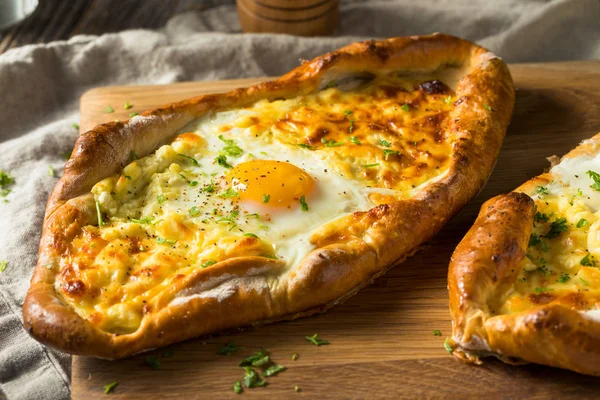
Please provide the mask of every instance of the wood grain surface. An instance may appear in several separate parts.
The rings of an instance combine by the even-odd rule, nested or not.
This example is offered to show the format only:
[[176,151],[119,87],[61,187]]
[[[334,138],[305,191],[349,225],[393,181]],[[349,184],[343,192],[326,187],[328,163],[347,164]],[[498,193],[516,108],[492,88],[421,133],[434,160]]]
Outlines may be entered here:
[[[510,366],[494,360],[486,360],[482,366],[463,365],[455,361],[443,347],[444,338],[451,333],[446,278],[449,258],[454,248],[474,220],[482,202],[495,195],[509,191],[548,167],[547,156],[563,154],[583,140],[600,131],[600,61],[564,63],[511,65],[517,89],[516,109],[495,169],[485,189],[452,220],[429,244],[428,248],[392,270],[343,304],[322,315],[255,328],[215,337],[197,339],[119,361],[107,361],[83,357],[73,357],[72,394],[74,399],[106,398],[102,386],[115,380],[119,383],[111,395],[115,398],[237,398],[232,388],[235,381],[243,379],[243,369],[236,366],[241,359],[264,346],[270,351],[275,361],[286,366],[288,370],[270,379],[267,388],[246,389],[241,398],[311,398],[328,399],[351,398],[513,398],[597,398],[600,388],[600,379],[542,366]],[[138,86],[94,89],[83,96],[81,102],[81,128],[86,129],[106,120],[126,119],[129,113],[207,92],[216,92],[250,84],[261,79],[235,81],[183,83],[165,86]],[[217,350],[229,340],[243,348],[231,356],[217,355]],[[303,338],[315,333],[331,342],[329,346],[314,347]],[[152,370],[145,361],[148,355],[160,357],[160,370]],[[109,105],[115,109],[114,114],[103,113]],[[126,111],[123,106],[128,100],[134,107]],[[442,330],[442,336],[433,336],[433,330]],[[290,359],[295,352],[301,355],[297,361]],[[168,350],[174,352],[171,358],[163,354]],[[296,384],[301,391],[293,391]]]

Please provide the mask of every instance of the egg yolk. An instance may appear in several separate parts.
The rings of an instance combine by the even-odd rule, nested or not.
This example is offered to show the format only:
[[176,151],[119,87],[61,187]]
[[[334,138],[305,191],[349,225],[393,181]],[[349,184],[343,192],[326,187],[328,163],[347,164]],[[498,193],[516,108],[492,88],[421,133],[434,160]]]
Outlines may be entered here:
[[238,191],[241,201],[249,201],[260,204],[270,208],[289,208],[300,207],[300,200],[302,196],[308,197],[314,191],[316,184],[314,178],[298,167],[286,162],[270,160],[254,160],[239,164],[232,169],[227,177],[231,185]]

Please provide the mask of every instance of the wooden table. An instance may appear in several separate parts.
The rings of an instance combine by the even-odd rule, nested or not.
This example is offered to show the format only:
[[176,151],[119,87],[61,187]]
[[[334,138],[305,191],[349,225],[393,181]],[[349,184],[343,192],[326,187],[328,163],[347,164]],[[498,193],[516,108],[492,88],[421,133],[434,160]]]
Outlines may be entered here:
[[[444,350],[443,341],[451,332],[446,278],[448,261],[452,251],[474,220],[482,202],[491,197],[511,190],[549,166],[545,156],[564,154],[581,140],[600,131],[600,61],[586,62],[511,65],[517,91],[515,111],[496,167],[485,189],[472,201],[429,243],[429,247],[395,268],[343,304],[322,315],[276,324],[232,334],[188,341],[169,347],[175,355],[165,358],[163,349],[113,362],[83,357],[73,358],[72,386],[74,399],[106,399],[102,386],[116,380],[120,384],[111,395],[115,398],[237,398],[232,389],[233,383],[243,377],[243,370],[236,365],[244,357],[264,346],[270,351],[275,361],[286,366],[288,370],[270,380],[267,388],[247,389],[240,398],[311,398],[328,399],[351,398],[499,398],[580,399],[597,397],[600,392],[600,379],[542,366],[509,366],[494,360],[486,360],[481,367],[459,364]],[[81,126],[84,130],[104,121],[128,118],[129,113],[202,93],[221,91],[259,81],[246,79],[241,81],[192,82],[160,86],[139,86],[99,88],[84,94],[81,103]],[[229,340],[244,347],[241,351],[230,356],[217,355],[217,350]],[[328,346],[315,347],[305,341],[304,336],[317,333],[332,343]],[[144,361],[148,355],[161,357],[161,369],[153,370]],[[135,106],[127,111],[121,106],[127,101]],[[110,104],[116,113],[107,114],[103,111]],[[301,355],[297,361],[290,359],[295,351]],[[433,336],[433,330],[441,330],[443,336]],[[301,392],[294,392],[294,385],[301,387]]]

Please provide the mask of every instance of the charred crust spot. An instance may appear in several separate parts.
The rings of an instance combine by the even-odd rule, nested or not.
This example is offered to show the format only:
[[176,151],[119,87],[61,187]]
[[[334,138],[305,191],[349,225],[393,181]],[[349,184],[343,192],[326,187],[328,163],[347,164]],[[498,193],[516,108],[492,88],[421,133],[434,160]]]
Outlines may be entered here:
[[388,48],[378,46],[375,41],[369,41],[371,42],[367,42],[367,51],[377,57],[380,61],[385,62],[389,57],[389,53],[387,49]]
[[84,283],[80,280],[71,280],[62,285],[63,291],[67,293],[72,296],[76,296],[78,297],[82,296],[85,292],[86,288]]
[[[530,294],[528,297],[529,301],[530,301],[535,304],[542,305],[547,304],[556,299],[556,296],[550,293],[544,292],[545,293],[534,294]],[[544,312],[544,316],[546,315]]]
[[444,94],[449,92],[449,87],[442,82],[438,80],[434,80],[430,81],[423,82],[419,85],[419,89],[429,94]]
[[382,85],[384,86],[380,86],[380,91],[381,89],[385,97],[392,98],[396,98],[398,94],[399,93],[403,92],[407,92],[407,90],[401,87],[397,86],[396,86]]

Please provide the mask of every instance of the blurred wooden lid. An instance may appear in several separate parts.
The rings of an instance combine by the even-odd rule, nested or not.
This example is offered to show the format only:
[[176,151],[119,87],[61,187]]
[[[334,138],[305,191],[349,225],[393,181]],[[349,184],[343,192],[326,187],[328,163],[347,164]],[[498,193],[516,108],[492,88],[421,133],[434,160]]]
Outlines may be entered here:
[[302,36],[320,36],[332,34],[337,26],[339,15],[339,0],[237,0],[238,15],[241,27],[246,32],[261,32],[284,33]]

